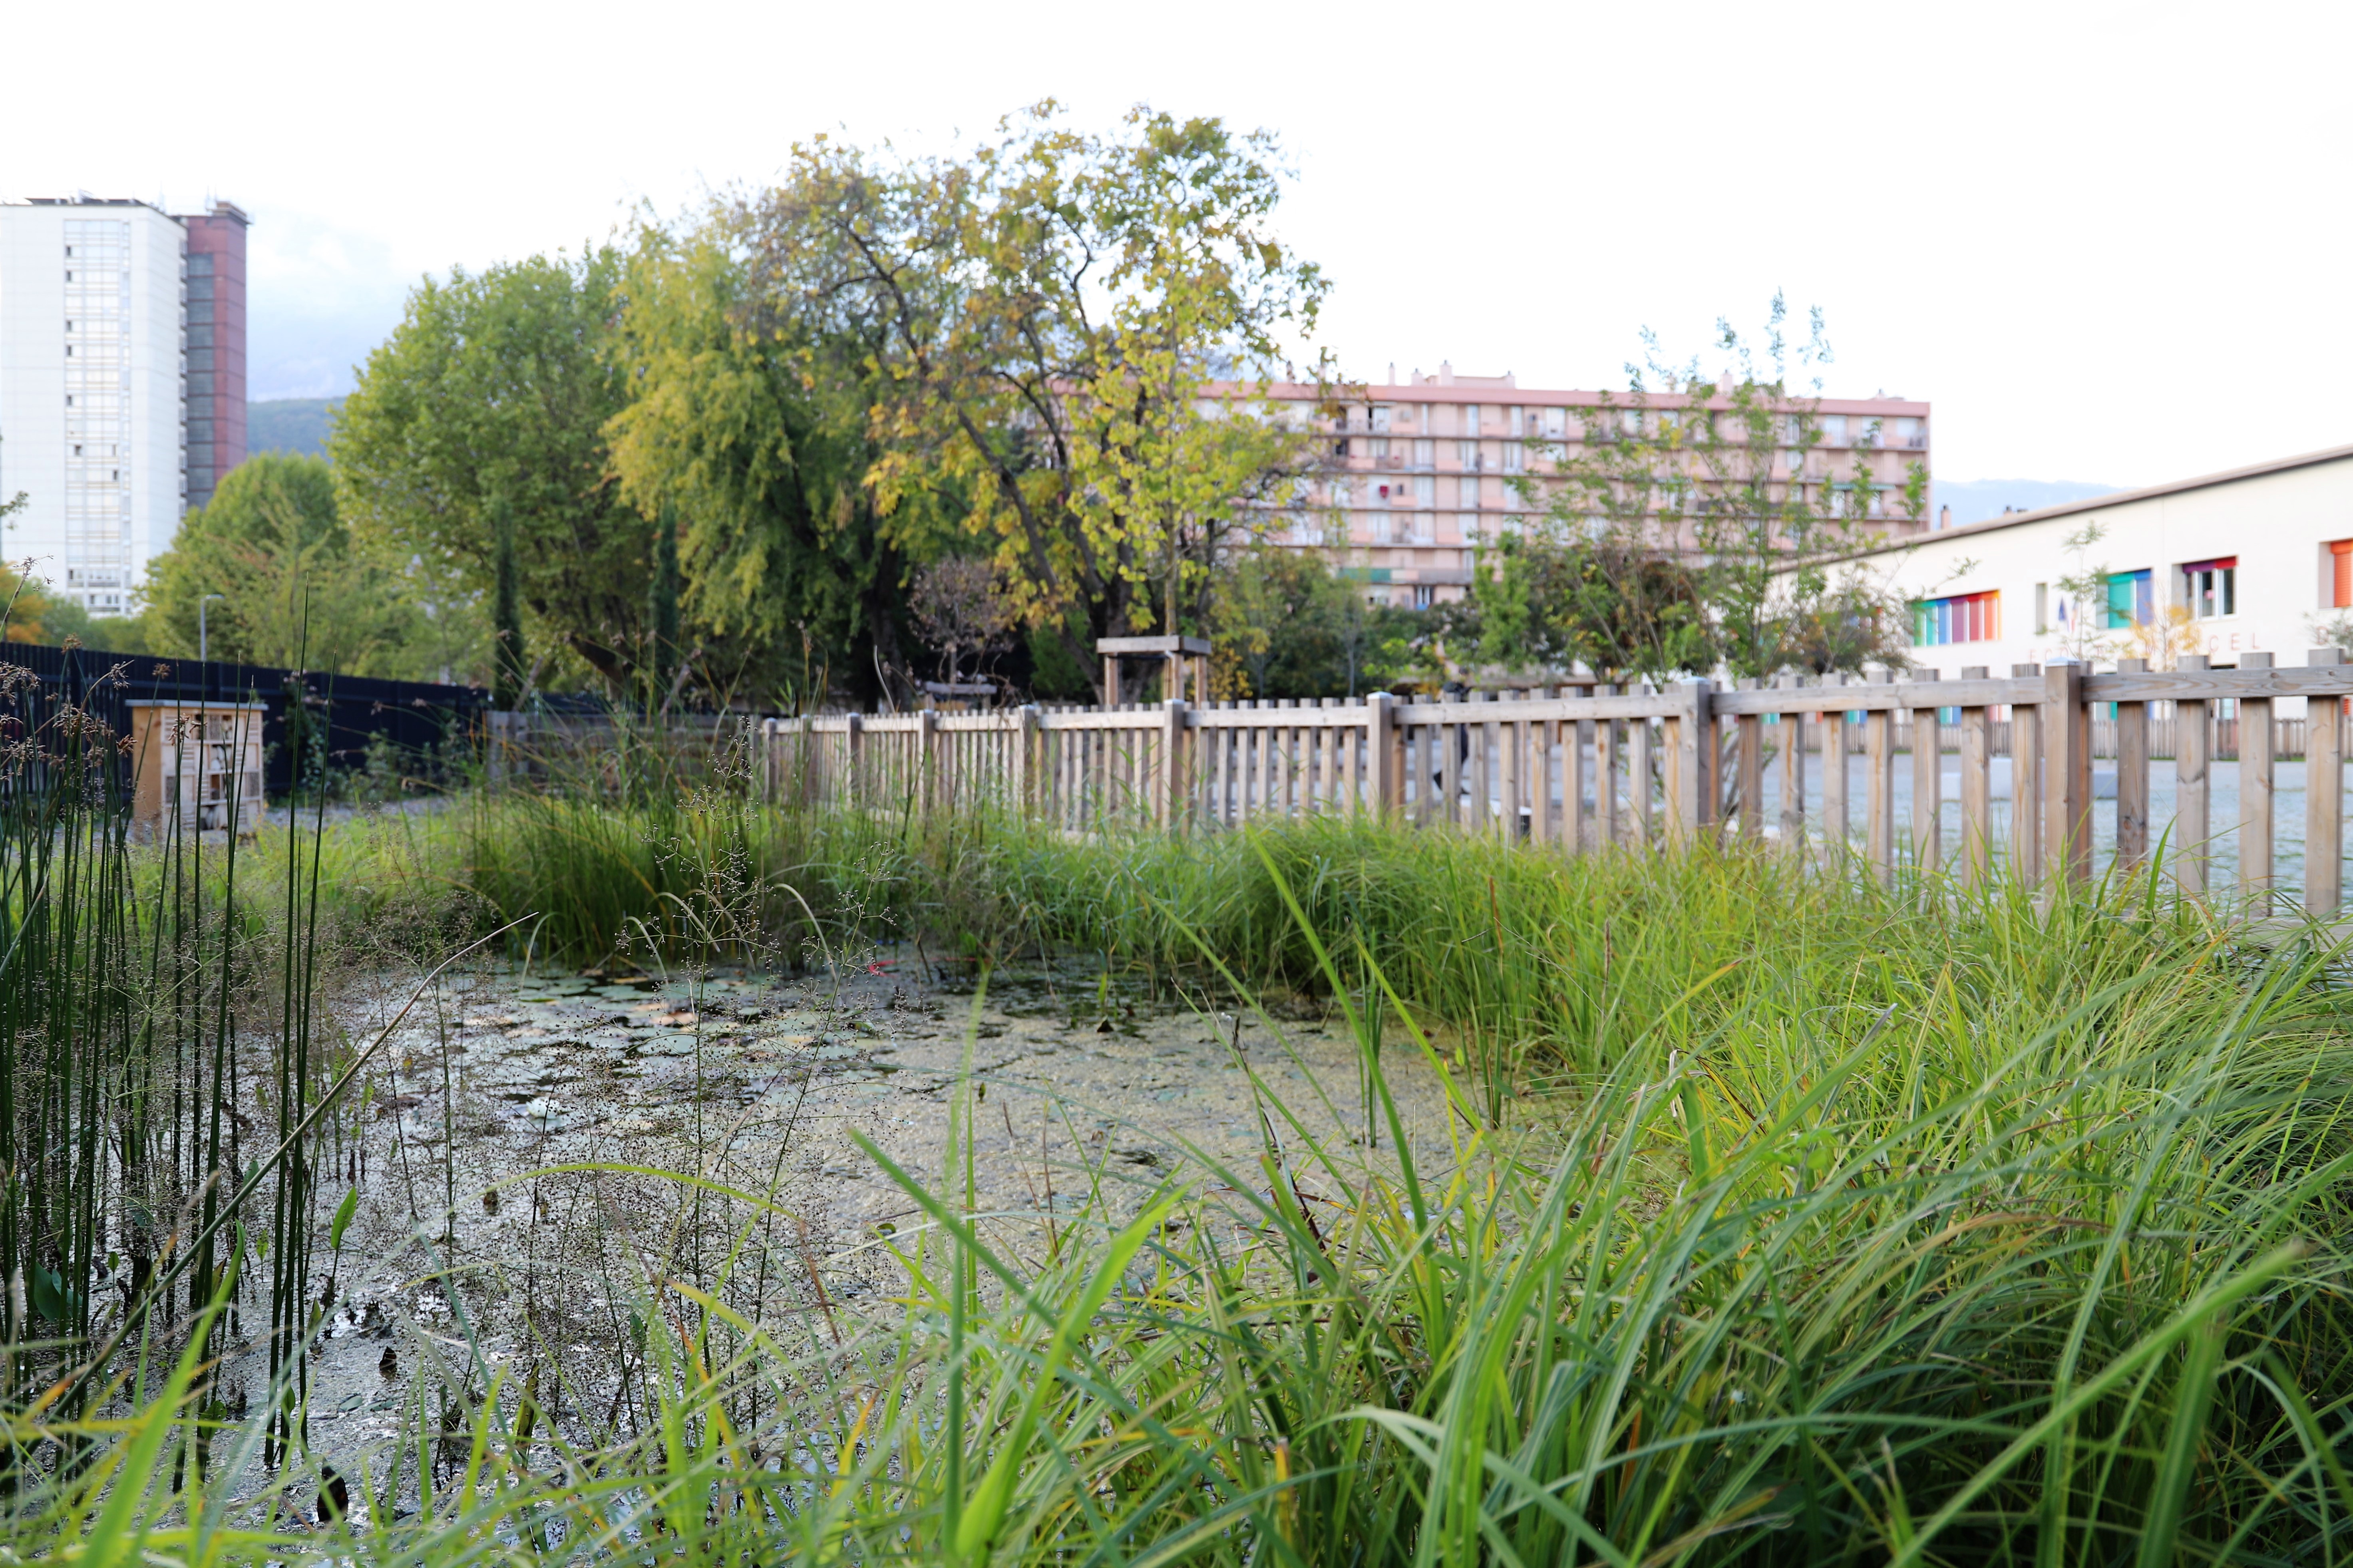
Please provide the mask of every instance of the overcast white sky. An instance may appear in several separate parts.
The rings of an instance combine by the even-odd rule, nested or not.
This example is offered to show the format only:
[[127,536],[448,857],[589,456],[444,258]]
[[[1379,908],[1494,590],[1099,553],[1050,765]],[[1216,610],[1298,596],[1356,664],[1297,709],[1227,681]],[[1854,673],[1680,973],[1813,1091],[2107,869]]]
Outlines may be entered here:
[[1454,365],[1543,385],[1619,385],[1645,324],[1687,353],[1722,312],[1753,327],[1774,291],[1827,310],[1837,357],[1825,390],[1930,399],[1938,476],[2148,482],[2353,440],[2353,332],[2346,305],[2353,7],[2338,5],[2008,4],[1376,5],[826,5],[221,4],[22,6],[9,16],[9,89],[0,99],[0,197],[90,192],[164,198],[178,211],[219,194],[253,213],[253,396],[341,392],[417,276],[600,238],[639,200],[673,212],[710,187],[772,175],[791,142],[818,130],[941,150],[1045,94],[1101,125],[1134,101],[1278,131],[1298,172],[1283,226],[1336,281],[1322,332],[1354,375]]

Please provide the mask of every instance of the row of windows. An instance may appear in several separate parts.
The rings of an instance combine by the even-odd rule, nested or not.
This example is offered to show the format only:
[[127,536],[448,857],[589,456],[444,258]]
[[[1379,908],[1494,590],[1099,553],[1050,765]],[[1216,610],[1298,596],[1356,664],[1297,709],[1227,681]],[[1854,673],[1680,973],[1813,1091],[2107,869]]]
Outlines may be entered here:
[[1940,646],[1957,643],[1996,640],[2000,637],[2000,592],[1996,590],[1920,601],[1914,604],[1914,646]]
[[[1334,417],[1333,427],[1336,430],[1358,429],[1378,434],[1409,428],[1430,432],[1435,429],[1440,406],[1454,406],[1457,410],[1457,435],[1477,437],[1487,422],[1482,405],[1380,405],[1354,410],[1343,408]],[[1486,430],[1487,435],[1560,440],[1572,434],[1566,408],[1528,408],[1510,406],[1503,408],[1501,423]]]
[[[1328,505],[1340,509],[1360,504],[1373,507],[1457,505],[1466,509],[1487,509],[1482,479],[1468,474],[1453,479],[1441,503],[1440,479],[1432,475],[1383,481],[1366,479],[1360,489],[1356,479],[1337,477],[1327,481]],[[1876,487],[1868,497],[1863,510],[1869,518],[1887,517],[1887,488]],[[1694,492],[1679,498],[1694,515],[1703,511],[1701,496]],[[1681,510],[1674,496],[1661,497],[1660,511]],[[1500,505],[1510,510],[1516,497],[1508,491]],[[1832,486],[1835,491],[1850,491],[1851,485]],[[1803,500],[1801,493],[1793,491],[1791,500]]]
[[[2179,570],[2179,602],[2193,619],[2210,619],[2236,615],[2236,557],[2184,563]],[[2156,620],[2154,571],[2147,568],[2110,574],[2106,579],[2102,629],[2125,630]],[[2060,623],[2065,624],[2066,605],[2060,605]]]
[[[1920,647],[1999,639],[2001,636],[1999,590],[1915,601],[1914,644]],[[2179,569],[2180,604],[2193,620],[2213,619],[2236,615],[2236,557],[2184,563]],[[2128,630],[2157,619],[2153,569],[2108,574],[2102,600],[2094,608],[2102,630]],[[2054,616],[2048,584],[2036,584],[2036,633],[2067,629],[2072,617],[2066,599],[2059,599]],[[2336,604],[2353,607],[2353,540],[2332,545],[2336,565]]]
[[[1454,542],[1473,542],[1482,534],[1516,531],[1522,522],[1520,519],[1403,512],[1374,515],[1356,520],[1356,528],[1377,543],[1436,543],[1442,517]],[[1353,531],[1339,526],[1324,513],[1288,513],[1279,521],[1296,543],[1321,543],[1328,537]]]
[[[2237,557],[2230,556],[2184,563],[2178,568],[2179,603],[2192,619],[2204,620],[2235,616]],[[2154,569],[2144,568],[2107,575],[2104,602],[2097,608],[2103,630],[2124,630],[2156,619]],[[2338,608],[2353,608],[2353,539],[2330,542],[2331,569],[2330,605]],[[2037,631],[2068,625],[2069,608],[2063,598],[2057,604],[2055,616],[2050,612],[2049,584],[2037,584]]]
[[[1489,427],[1481,405],[1377,405],[1367,408],[1342,409],[1333,417],[1334,430],[1357,429],[1378,435],[1409,429],[1434,433],[1440,406],[1457,408],[1457,436],[1500,436],[1556,441],[1593,437],[1609,440],[1616,432],[1637,436],[1647,430],[1672,431],[1684,416],[1682,410],[1619,409],[1613,423],[1605,409],[1571,418],[1569,409],[1504,406],[1500,423]],[[1914,416],[1884,420],[1846,415],[1784,416],[1779,438],[1793,446],[1926,448],[1926,421]]]
[[1469,510],[1523,510],[1515,495],[1506,493],[1501,500],[1486,500],[1479,479],[1464,477],[1441,489],[1437,479],[1425,476],[1410,481],[1398,480],[1366,485],[1360,490],[1351,480],[1335,479],[1328,484],[1326,506],[1338,510],[1367,507],[1376,509],[1451,506]]
[[[1395,443],[1383,435],[1367,437],[1339,437],[1331,444],[1334,457],[1364,457],[1377,460],[1409,457],[1415,467],[1434,467],[1438,442],[1433,438],[1412,438],[1409,449],[1402,438]],[[1458,439],[1455,444],[1455,462],[1460,468],[1473,469],[1486,467],[1482,448],[1477,439]],[[1501,461],[1505,472],[1518,472],[1525,469],[1527,446],[1518,441],[1506,441],[1501,444]],[[1808,452],[1800,447],[1776,452],[1775,460],[1794,473],[1807,465]],[[190,321],[212,320],[209,309],[190,306]],[[1824,461],[1836,466],[1825,454]]]
[[[1402,480],[1368,484],[1364,493],[1366,503],[1382,506],[1416,504],[1426,507],[1437,505],[1438,481],[1433,476],[1419,476],[1408,482]],[[1477,478],[1465,476],[1455,481],[1451,491],[1461,507],[1476,510],[1482,506],[1481,482]],[[1332,506],[1343,508],[1351,505],[1356,493],[1349,479],[1334,479],[1328,488]]]

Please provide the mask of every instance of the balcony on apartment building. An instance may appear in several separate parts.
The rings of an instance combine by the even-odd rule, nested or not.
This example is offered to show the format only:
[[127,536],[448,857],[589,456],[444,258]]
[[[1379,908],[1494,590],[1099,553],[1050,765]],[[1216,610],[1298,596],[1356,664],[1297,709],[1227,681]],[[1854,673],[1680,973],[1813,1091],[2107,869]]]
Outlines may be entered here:
[[[1410,440],[1392,440],[1381,437],[1358,437],[1348,442],[1349,449],[1342,459],[1348,472],[1436,472],[1435,460],[1417,461],[1412,453]],[[1381,441],[1388,449],[1377,451],[1371,444]]]

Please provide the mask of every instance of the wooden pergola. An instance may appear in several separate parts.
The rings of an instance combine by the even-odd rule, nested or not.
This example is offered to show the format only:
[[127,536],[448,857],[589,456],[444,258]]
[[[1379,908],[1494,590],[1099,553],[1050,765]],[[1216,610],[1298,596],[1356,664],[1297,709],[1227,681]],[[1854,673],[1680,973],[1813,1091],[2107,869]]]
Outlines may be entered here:
[[1112,708],[1123,703],[1123,660],[1133,658],[1155,658],[1164,661],[1166,673],[1163,692],[1165,698],[1182,698],[1187,696],[1187,675],[1191,675],[1190,700],[1197,703],[1208,700],[1208,662],[1212,645],[1207,638],[1182,636],[1101,637],[1096,646],[1103,666],[1103,704]]

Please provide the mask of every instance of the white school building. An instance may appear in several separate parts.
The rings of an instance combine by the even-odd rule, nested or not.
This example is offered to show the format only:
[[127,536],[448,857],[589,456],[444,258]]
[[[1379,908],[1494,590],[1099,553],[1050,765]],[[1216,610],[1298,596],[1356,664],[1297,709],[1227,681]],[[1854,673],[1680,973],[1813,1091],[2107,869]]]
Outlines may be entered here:
[[[2013,664],[2084,657],[2096,668],[2112,668],[2119,658],[2146,658],[2152,668],[2172,668],[2179,654],[2201,654],[2216,668],[2236,668],[2247,653],[2268,654],[2280,666],[2302,665],[2309,648],[2324,645],[2312,623],[2353,613],[2353,445],[2003,517],[1922,536],[1862,554],[1854,563],[1913,603],[1915,666],[1951,679],[1971,666],[2006,676]],[[2105,575],[2105,588],[2082,603],[2062,583],[2097,572]],[[2072,552],[2067,540],[2095,523],[2102,537]]]

